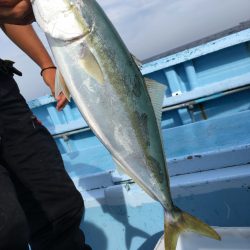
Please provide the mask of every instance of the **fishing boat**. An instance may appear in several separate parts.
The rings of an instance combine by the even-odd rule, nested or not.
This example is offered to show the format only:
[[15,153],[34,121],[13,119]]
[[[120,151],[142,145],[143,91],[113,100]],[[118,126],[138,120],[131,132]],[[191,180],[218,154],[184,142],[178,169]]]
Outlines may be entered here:
[[[250,249],[250,63],[250,22],[245,22],[233,28],[146,60],[142,64],[141,71],[143,75],[166,85],[167,87],[162,108],[162,136],[168,164],[172,195],[177,206],[213,226],[217,227],[230,238],[238,231],[242,243],[231,249]],[[28,103],[35,115],[39,118],[52,134],[60,150],[67,170],[84,199],[86,210],[84,221],[81,226],[86,234],[86,240],[94,249],[111,250],[153,250],[163,233],[163,210],[159,203],[153,200],[126,175],[116,170],[115,165],[109,153],[94,135],[82,117],[73,100],[68,104],[62,112],[56,112],[54,98],[50,96],[43,96]],[[211,247],[205,249],[220,249]]]

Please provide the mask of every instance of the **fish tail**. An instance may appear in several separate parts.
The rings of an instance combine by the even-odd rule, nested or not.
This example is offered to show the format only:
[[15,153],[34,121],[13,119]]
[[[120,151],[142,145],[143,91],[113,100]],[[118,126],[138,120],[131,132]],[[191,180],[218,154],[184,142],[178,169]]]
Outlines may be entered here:
[[188,231],[196,232],[196,233],[219,240],[221,239],[218,233],[212,228],[208,225],[191,215],[187,213],[182,211],[178,208],[176,207],[174,211],[171,213],[165,213],[164,234],[165,250],[175,250],[176,248],[177,243],[179,235],[183,232]]

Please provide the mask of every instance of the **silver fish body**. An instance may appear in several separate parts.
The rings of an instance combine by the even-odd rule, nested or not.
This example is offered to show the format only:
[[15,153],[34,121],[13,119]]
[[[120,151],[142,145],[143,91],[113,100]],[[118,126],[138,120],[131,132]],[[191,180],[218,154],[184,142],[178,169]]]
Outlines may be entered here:
[[[93,131],[107,148],[115,159],[132,177],[136,179],[145,190],[162,203],[167,209],[171,209],[172,204],[170,195],[164,155],[158,126],[148,91],[141,73],[120,37],[100,7],[95,1],[90,0],[86,0],[79,4],[75,3],[75,12],[79,11],[83,17],[79,22],[83,27],[84,34],[76,39],[65,41],[53,39],[53,34],[47,35],[54,56],[71,94],[85,119]],[[90,57],[95,59],[97,63],[93,66],[93,74],[91,75],[85,69]]]
[[[168,223],[173,224],[181,218],[181,212],[173,204],[171,196],[164,152],[161,139],[160,130],[150,96],[144,79],[141,73],[119,35],[101,8],[95,0],[77,0],[73,1],[63,0],[40,0],[34,0],[33,5],[36,18],[46,34],[55,59],[66,83],[67,87],[79,109],[92,130],[110,152],[117,164],[141,186],[151,197],[159,201],[165,209]],[[71,21],[74,28],[72,32],[65,23],[65,31],[63,25],[57,22],[62,22],[63,18]],[[56,9],[49,15],[49,5],[56,3],[64,7]],[[165,249],[175,249],[171,239],[168,244],[172,244],[174,248]]]

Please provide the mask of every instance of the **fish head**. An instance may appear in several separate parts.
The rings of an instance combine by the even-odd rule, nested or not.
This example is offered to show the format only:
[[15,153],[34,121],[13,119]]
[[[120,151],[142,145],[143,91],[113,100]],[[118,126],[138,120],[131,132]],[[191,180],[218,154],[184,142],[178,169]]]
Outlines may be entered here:
[[84,19],[79,13],[79,5],[84,3],[83,1],[57,0],[31,0],[32,5],[35,17],[38,24],[45,33],[45,34],[51,38],[60,40],[65,41],[70,41],[82,37],[88,33],[90,29],[88,23]]

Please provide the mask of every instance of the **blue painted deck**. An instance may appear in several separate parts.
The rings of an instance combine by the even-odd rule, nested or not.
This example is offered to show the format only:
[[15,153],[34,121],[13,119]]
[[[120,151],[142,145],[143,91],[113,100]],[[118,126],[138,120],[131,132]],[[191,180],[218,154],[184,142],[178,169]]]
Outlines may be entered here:
[[[162,127],[164,146],[166,152],[172,192],[176,205],[198,217],[212,225],[219,226],[250,226],[250,72],[250,28],[219,39],[145,64],[142,68],[142,73],[147,76],[167,85],[163,107]],[[67,170],[85,199],[86,210],[85,221],[82,226],[86,232],[86,239],[95,249],[110,250],[152,250],[162,233],[163,227],[163,211],[159,204],[150,199],[128,176],[120,174],[116,171],[110,155],[90,130],[80,114],[73,101],[60,114],[56,111],[53,97],[45,96],[28,103],[34,112],[53,135],[63,157]]]

